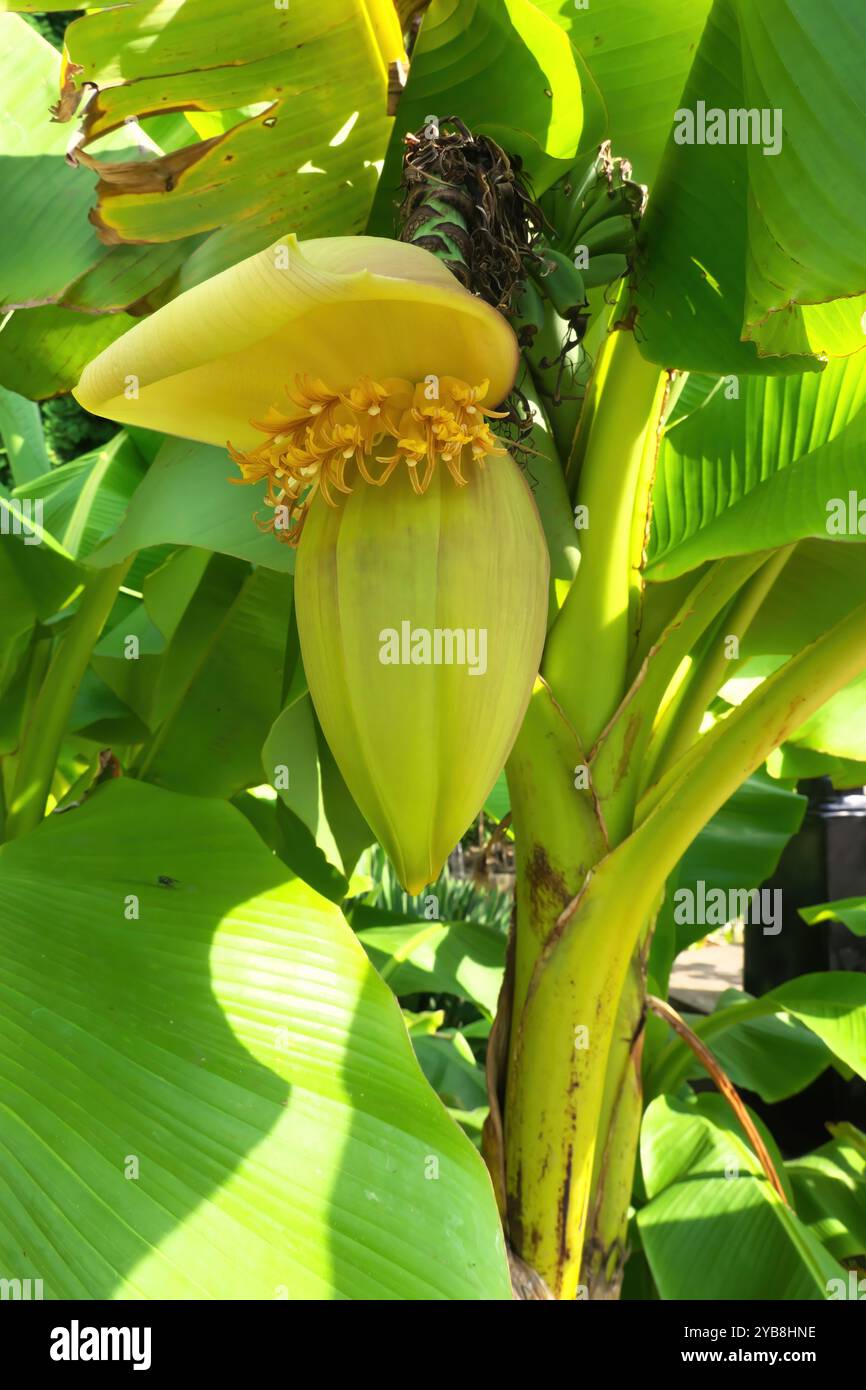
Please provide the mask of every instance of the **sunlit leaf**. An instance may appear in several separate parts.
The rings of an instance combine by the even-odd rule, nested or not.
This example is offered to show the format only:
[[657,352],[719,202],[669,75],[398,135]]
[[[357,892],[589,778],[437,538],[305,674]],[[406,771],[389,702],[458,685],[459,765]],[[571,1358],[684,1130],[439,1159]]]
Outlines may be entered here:
[[491,1184],[481,1159],[445,1112],[419,1071],[395,999],[378,977],[337,909],[288,875],[236,810],[121,780],[3,849],[0,1048],[3,1106],[0,1116],[0,1259],[5,1270],[44,1281],[45,1298],[201,1298],[508,1299],[510,1287]]

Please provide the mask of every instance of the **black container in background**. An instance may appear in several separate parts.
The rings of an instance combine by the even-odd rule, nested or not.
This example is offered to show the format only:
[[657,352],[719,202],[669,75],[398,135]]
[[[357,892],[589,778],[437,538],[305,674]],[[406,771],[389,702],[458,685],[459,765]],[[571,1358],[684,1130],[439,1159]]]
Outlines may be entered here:
[[[866,938],[856,936],[839,921],[807,926],[798,915],[798,908],[851,897],[866,896],[866,797],[862,788],[836,792],[829,778],[803,780],[797,789],[810,799],[801,829],[787,845],[775,874],[762,886],[782,891],[782,931],[775,936],[765,935],[760,925],[745,926],[744,988],[757,996],[797,976],[825,970],[866,970]],[[787,1157],[802,1154],[830,1139],[824,1122],[848,1120],[866,1131],[866,1083],[858,1077],[847,1083],[831,1068],[800,1094],[771,1106],[749,1093],[748,1102],[765,1119]]]

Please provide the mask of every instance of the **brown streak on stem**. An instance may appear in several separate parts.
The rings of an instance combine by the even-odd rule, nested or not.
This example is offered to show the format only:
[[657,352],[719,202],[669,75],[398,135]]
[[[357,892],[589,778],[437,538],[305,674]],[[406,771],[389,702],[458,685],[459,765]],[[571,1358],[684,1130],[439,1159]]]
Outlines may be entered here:
[[569,1145],[561,1194],[559,1203],[558,1220],[558,1240],[560,1263],[562,1267],[567,1264],[569,1252],[568,1247],[568,1227],[569,1205],[573,1160],[573,1146]]
[[551,864],[544,848],[540,843],[534,843],[526,864],[525,877],[532,907],[532,920],[543,919],[545,901],[549,899],[552,905],[569,902],[569,890],[563,877]]

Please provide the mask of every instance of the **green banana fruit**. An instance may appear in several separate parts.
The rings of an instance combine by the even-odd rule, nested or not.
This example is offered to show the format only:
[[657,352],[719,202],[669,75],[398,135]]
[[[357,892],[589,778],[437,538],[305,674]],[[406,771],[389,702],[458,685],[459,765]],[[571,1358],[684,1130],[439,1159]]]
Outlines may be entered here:
[[583,273],[585,286],[589,289],[610,284],[627,273],[629,269],[629,262],[626,256],[621,254],[591,255],[587,269]]
[[573,235],[579,239],[583,237],[589,229],[610,219],[622,216],[629,217],[635,230],[639,221],[643,204],[644,191],[640,185],[630,184],[623,184],[600,190],[598,196],[589,203],[574,226]]
[[614,164],[610,151],[610,141],[601,144],[597,154],[578,176],[569,178],[571,191],[567,204],[567,211],[562,223],[554,223],[561,237],[567,238],[578,226],[587,207],[609,191]]
[[569,257],[562,252],[545,246],[540,253],[541,261],[535,262],[530,272],[535,283],[552,304],[557,314],[567,322],[587,303],[583,274]]
[[615,252],[627,255],[633,249],[635,230],[631,217],[620,215],[607,218],[595,224],[587,230],[580,229],[574,251],[575,255],[579,246],[585,247],[590,256]]

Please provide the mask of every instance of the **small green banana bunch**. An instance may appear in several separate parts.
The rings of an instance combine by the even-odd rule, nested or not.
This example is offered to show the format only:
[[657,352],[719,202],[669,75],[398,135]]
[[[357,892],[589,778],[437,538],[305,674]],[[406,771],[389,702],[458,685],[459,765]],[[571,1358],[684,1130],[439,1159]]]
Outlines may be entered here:
[[631,164],[626,160],[612,157],[609,142],[604,142],[590,165],[580,172],[573,170],[549,192],[544,210],[555,232],[553,244],[541,248],[542,257],[553,262],[553,269],[544,277],[543,287],[562,317],[570,302],[583,302],[586,296],[580,292],[608,285],[628,272],[633,259],[636,234],[646,201],[646,188],[631,179]]
[[[590,291],[605,289],[630,271],[634,259],[636,234],[646,202],[646,188],[632,180],[629,161],[612,157],[609,142],[604,142],[588,165],[576,166],[540,200],[549,225],[548,233],[535,241],[533,257],[524,260],[527,277],[510,319],[531,370],[535,385],[545,402],[560,407],[578,380],[581,354],[579,350],[591,312]],[[571,408],[562,432],[566,439],[573,424]]]

